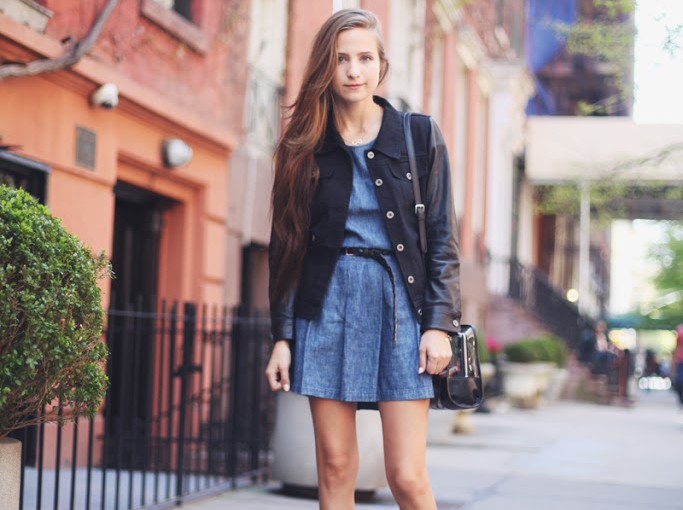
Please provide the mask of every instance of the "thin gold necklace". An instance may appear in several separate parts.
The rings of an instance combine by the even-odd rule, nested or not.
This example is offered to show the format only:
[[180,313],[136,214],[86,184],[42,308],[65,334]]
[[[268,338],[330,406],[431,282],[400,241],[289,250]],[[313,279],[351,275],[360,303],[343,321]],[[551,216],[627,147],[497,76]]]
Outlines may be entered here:
[[346,139],[344,139],[344,140],[347,145],[354,146],[358,146],[363,144],[364,140],[364,138],[360,137],[359,138],[350,140]]

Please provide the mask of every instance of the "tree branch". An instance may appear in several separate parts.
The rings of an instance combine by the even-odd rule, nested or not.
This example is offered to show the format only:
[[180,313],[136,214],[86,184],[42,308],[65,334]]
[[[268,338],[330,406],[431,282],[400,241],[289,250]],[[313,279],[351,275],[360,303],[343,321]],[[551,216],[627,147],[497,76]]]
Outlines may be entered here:
[[58,71],[75,65],[91,48],[99,37],[107,20],[119,1],[117,0],[108,0],[97,16],[87,35],[82,39],[71,45],[62,56],[52,59],[41,59],[21,64],[6,64],[0,66],[0,81],[7,78],[29,76]]

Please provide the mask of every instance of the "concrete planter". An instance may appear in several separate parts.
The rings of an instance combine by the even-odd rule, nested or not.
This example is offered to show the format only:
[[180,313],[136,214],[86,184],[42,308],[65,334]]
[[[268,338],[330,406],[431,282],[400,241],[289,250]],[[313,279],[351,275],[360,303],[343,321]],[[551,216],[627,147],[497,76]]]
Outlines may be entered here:
[[[277,400],[275,426],[272,443],[273,451],[273,462],[271,470],[271,478],[293,488],[318,488],[316,466],[314,433],[308,398],[291,392],[279,392]],[[376,411],[357,411],[356,419],[359,453],[359,470],[356,491],[371,492],[387,486],[384,464],[383,441],[380,414]]]
[[525,408],[535,408],[539,406],[541,398],[550,378],[551,368],[552,364],[544,363],[527,363],[503,362],[500,367],[503,378],[503,390],[508,399],[515,405]]
[[496,371],[496,367],[493,363],[489,362],[485,362],[480,364],[480,372],[482,380],[482,384],[485,386],[495,377]]
[[8,438],[0,439],[0,507],[4,510],[18,510],[19,506],[20,496],[21,458],[21,442],[17,440]]
[[538,383],[540,393],[543,395],[546,391],[550,383],[550,380],[556,369],[556,365],[554,363],[546,362],[538,362],[534,363],[531,363],[530,369],[536,375]]
[[550,377],[549,382],[544,395],[545,399],[549,401],[556,401],[560,399],[566,388],[569,376],[569,372],[567,368],[556,368]]

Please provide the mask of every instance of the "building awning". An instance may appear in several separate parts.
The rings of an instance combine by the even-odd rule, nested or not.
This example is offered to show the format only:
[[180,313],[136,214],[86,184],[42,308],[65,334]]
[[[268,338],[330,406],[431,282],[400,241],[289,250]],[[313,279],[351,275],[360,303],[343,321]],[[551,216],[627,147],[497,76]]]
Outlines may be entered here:
[[44,163],[24,157],[18,155],[8,151],[0,149],[0,163],[3,163],[10,168],[15,169],[27,169],[50,173],[50,167]]
[[564,182],[583,180],[602,180],[612,178],[627,180],[671,181],[683,181],[683,125],[654,125],[636,124],[631,118],[621,117],[530,117],[527,121],[527,136],[526,175],[533,184],[558,184]]

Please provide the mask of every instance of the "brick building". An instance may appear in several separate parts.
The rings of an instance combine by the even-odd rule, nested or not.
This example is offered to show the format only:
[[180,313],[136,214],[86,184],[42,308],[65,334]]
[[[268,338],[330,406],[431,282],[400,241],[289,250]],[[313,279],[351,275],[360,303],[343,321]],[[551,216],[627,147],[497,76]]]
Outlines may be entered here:
[[[462,7],[457,0],[140,0],[120,0],[93,49],[76,66],[54,73],[0,81],[2,143],[20,148],[0,151],[1,179],[30,188],[68,228],[95,250],[104,250],[112,259],[117,278],[104,284],[105,304],[119,309],[140,301],[152,307],[163,298],[258,310],[267,304],[267,248],[270,224],[271,157],[281,126],[281,108],[295,98],[315,31],[336,8],[361,7],[374,11],[381,20],[392,71],[380,92],[398,108],[429,113],[439,122],[449,149],[462,258],[463,319],[487,330],[491,295],[505,291],[506,271],[491,265],[491,260],[508,260],[531,234],[514,222],[529,203],[515,204],[517,161],[522,151],[524,108],[532,89],[524,58],[525,1],[478,0]],[[83,38],[103,2],[76,0],[7,0],[0,5],[0,57],[4,63],[57,57],[64,49],[64,37]],[[189,450],[199,465],[215,446],[211,443],[212,413],[190,413],[188,422],[198,431],[209,431]],[[109,82],[119,90],[119,106],[107,110],[92,104],[92,93]],[[192,149],[192,160],[181,166],[169,165],[168,145],[177,139]],[[148,395],[127,412],[144,423],[151,417],[147,408],[163,390],[151,384]],[[111,342],[112,357],[121,368],[134,351],[124,336]],[[121,375],[112,378],[112,391],[124,395],[127,372],[117,370]],[[82,466],[86,450],[81,447],[76,458],[64,454],[61,463]],[[143,426],[142,448],[157,439]],[[213,393],[206,376],[200,373],[198,387]],[[53,447],[55,429],[48,431],[43,447]],[[168,412],[181,401],[172,396],[164,407]],[[100,415],[94,421],[98,435],[104,426]],[[201,351],[203,361],[211,359],[213,351]],[[144,472],[145,462],[130,465]],[[162,448],[177,448],[167,441]]]

